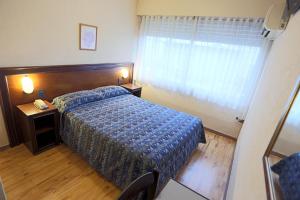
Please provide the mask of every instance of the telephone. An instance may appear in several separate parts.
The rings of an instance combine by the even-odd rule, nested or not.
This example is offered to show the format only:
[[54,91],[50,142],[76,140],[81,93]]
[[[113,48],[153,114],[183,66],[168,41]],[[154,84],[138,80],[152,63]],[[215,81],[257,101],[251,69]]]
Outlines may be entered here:
[[38,99],[34,101],[34,103],[35,107],[41,110],[44,110],[48,108],[47,104],[42,100],[40,99]]

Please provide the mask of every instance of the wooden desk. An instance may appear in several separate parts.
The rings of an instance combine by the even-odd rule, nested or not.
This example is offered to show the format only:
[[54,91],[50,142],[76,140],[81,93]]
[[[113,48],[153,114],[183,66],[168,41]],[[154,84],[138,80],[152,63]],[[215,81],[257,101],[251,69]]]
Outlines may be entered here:
[[170,179],[170,180],[161,192],[156,199],[157,200],[208,200],[208,199],[199,194],[183,185],[179,183],[172,179]]

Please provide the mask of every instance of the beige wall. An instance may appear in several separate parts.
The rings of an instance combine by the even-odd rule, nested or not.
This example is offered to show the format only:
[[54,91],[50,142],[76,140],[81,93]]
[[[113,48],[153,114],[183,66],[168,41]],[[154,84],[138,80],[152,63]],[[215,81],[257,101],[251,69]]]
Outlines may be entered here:
[[300,45],[300,11],[295,16],[291,18],[286,31],[275,41],[268,59],[264,73],[244,125],[241,131],[236,149],[232,173],[227,198],[229,200],[250,200],[257,199],[261,200],[266,199],[266,194],[262,160],[263,154],[266,149],[268,144],[282,113],[298,77],[300,74],[300,53],[299,49]]
[[250,17],[248,16],[257,17],[265,17],[267,10],[270,6],[275,0],[138,0],[138,7],[137,11],[138,15],[165,15],[188,16],[241,16]]
[[[36,0],[28,0],[24,1],[16,0],[0,0],[0,23],[1,27],[0,36],[0,66],[19,66],[42,65],[71,64],[94,63],[117,62],[122,62],[133,61],[133,53],[136,46],[137,31],[136,0]],[[94,52],[92,51],[78,51],[79,35],[79,23],[84,23],[98,26],[98,50]],[[2,128],[0,134],[0,146],[7,143],[4,137],[4,129]],[[0,126],[3,127],[3,123],[0,122]]]

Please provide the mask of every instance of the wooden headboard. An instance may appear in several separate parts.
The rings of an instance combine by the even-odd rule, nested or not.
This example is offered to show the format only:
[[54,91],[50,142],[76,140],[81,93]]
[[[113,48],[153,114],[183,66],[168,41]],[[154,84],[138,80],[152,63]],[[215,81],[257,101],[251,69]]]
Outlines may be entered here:
[[[95,64],[73,65],[46,66],[24,67],[14,67],[0,68],[0,80],[1,106],[11,148],[23,142],[22,135],[18,132],[16,127],[18,123],[16,119],[16,105],[33,102],[34,100],[39,98],[39,94],[44,93],[44,99],[50,102],[56,97],[66,93],[82,90],[91,89],[102,86],[111,85],[117,85],[118,81],[121,77],[121,71],[123,68],[127,68],[129,72],[129,78],[122,80],[122,84],[128,83],[132,83],[133,71],[133,63],[119,63],[115,64]],[[33,80],[34,86],[34,92],[31,94],[25,94],[22,90],[21,80],[25,75],[28,75]]]

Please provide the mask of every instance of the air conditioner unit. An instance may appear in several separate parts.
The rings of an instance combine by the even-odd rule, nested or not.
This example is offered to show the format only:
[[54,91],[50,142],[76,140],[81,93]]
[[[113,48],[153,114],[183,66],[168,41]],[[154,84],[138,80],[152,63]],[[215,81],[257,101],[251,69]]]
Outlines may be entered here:
[[273,4],[269,9],[265,18],[263,31],[262,34],[265,37],[271,40],[275,40],[285,29],[289,19],[289,13],[287,8],[287,4],[285,2],[281,2],[279,3]]

